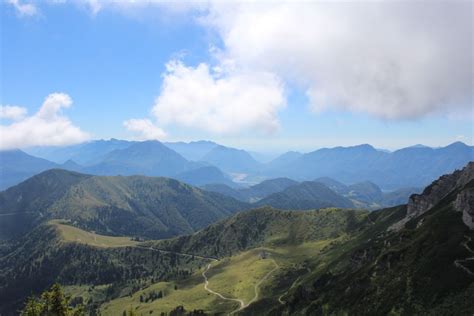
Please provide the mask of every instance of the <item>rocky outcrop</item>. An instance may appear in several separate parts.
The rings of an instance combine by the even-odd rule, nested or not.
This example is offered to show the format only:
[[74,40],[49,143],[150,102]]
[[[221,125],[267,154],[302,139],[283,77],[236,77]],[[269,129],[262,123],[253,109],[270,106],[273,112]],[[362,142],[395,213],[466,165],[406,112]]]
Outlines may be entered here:
[[[410,198],[407,207],[407,214],[405,218],[391,226],[388,230],[398,230],[404,227],[405,223],[412,219],[422,215],[438,203],[449,194],[455,190],[461,189],[474,179],[474,162],[469,162],[468,165],[461,170],[457,170],[451,174],[442,176],[427,187],[425,189],[421,194],[413,194]],[[466,211],[466,221],[471,220],[472,205],[469,201],[471,193],[466,193],[467,195],[460,198],[461,205],[471,212]]]
[[472,230],[474,230],[474,188],[464,190],[458,194],[454,203],[454,207],[456,211],[463,213],[462,218],[464,223]]
[[413,218],[422,214],[434,206],[447,195],[454,190],[462,188],[470,181],[474,179],[474,162],[471,162],[461,170],[457,170],[451,174],[442,176],[437,180],[433,182],[430,186],[426,187],[422,194],[415,194],[410,197],[407,207],[407,217]]

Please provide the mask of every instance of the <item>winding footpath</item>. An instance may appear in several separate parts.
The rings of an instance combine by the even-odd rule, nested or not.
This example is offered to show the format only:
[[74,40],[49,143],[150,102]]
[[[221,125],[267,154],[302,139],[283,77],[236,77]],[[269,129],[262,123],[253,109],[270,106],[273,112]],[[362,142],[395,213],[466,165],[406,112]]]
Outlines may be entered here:
[[255,295],[247,304],[241,299],[232,298],[226,297],[220,293],[213,290],[209,288],[209,282],[206,273],[211,267],[211,263],[208,264],[206,270],[202,274],[205,281],[204,289],[210,293],[215,295],[219,297],[224,300],[232,301],[236,302],[240,304],[239,308],[229,313],[231,315],[241,311],[246,308],[251,304],[258,300],[259,296],[259,289],[261,284],[270,277],[271,274],[279,268],[279,266],[274,259],[270,259],[274,265],[274,268],[265,274],[265,276],[257,282],[254,287]]
[[146,247],[138,245],[132,246],[128,245],[131,247],[135,247],[138,248],[145,249],[162,253],[169,254],[173,254],[187,257],[192,258],[196,258],[204,260],[210,260],[216,262],[218,261],[218,259],[210,257],[205,257],[197,255],[185,253],[182,253],[173,251],[158,249],[151,247]]
[[[290,288],[278,297],[278,301],[281,305],[285,305],[286,303],[286,301],[282,300],[283,297],[288,294],[289,291],[295,287],[297,283],[300,279],[303,276],[301,275],[297,277],[290,287]],[[311,269],[307,267],[306,270],[310,273],[311,273]]]
[[[473,272],[468,268],[461,263],[469,261],[474,261],[474,255],[473,257],[469,257],[464,259],[458,259],[454,261],[454,265],[459,268],[463,270],[467,273],[472,276],[474,276],[474,272]],[[472,240],[472,238],[468,236],[464,236],[466,239],[462,244],[466,250],[472,254],[474,254],[474,251],[469,247],[468,242],[469,244]]]
[[[234,298],[227,297],[220,293],[209,288],[209,282],[208,278],[206,274],[212,267],[212,263],[208,263],[205,270],[202,272],[202,276],[204,279],[204,289],[208,292],[219,297],[224,300],[231,301],[238,303],[239,307],[235,310],[228,314],[231,315],[241,311],[246,308],[251,304],[258,300],[259,296],[260,285],[266,280],[268,279],[273,272],[280,268],[280,267],[274,259],[268,259],[274,264],[274,268],[265,274],[265,276],[256,283],[254,287],[255,294],[253,298],[246,304],[242,299]],[[188,257],[192,257],[204,260],[209,260],[213,262],[218,262],[219,260],[215,258],[201,256],[190,254],[171,251],[136,245],[135,247],[149,250],[169,254],[174,254]]]
[[211,263],[210,262],[207,266],[206,270],[202,272],[202,275],[205,281],[204,288],[205,290],[214,295],[215,295],[224,300],[232,301],[236,302],[240,304],[240,307],[236,310],[230,313],[231,314],[232,314],[246,307],[244,301],[240,299],[238,299],[230,298],[226,297],[220,293],[213,290],[208,287],[209,286],[209,282],[207,277],[206,274],[211,267]]

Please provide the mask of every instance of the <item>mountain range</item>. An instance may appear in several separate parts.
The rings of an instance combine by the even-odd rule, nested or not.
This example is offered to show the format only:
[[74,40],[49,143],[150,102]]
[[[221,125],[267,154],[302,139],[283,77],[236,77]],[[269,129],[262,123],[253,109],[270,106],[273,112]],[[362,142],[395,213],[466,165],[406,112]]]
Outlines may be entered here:
[[474,148],[461,142],[457,142],[447,146],[439,148],[421,147],[410,147],[391,152],[380,151],[369,145],[363,145],[348,147],[325,148],[301,155],[293,155],[294,159],[282,160],[286,161],[276,167],[270,167],[263,172],[267,175],[274,177],[283,176],[298,180],[310,180],[321,177],[329,177],[346,184],[350,184],[363,181],[370,181],[376,184],[384,190],[393,190],[405,187],[424,187],[443,174],[449,173],[464,166],[470,161],[474,161]]
[[245,188],[234,188],[224,184],[209,184],[201,186],[203,189],[223,194],[241,201],[252,203],[255,205],[270,205],[277,208],[292,209],[312,209],[333,206],[372,209],[377,209],[381,207],[389,207],[407,203],[408,199],[412,194],[421,192],[421,188],[404,188],[392,191],[383,192],[376,184],[366,181],[348,186],[328,177],[324,177],[309,181],[299,182],[286,178],[279,178],[262,181],[261,183]]
[[[221,170],[205,169],[198,172],[202,176],[209,171],[209,181],[190,179],[190,184],[202,185],[223,183],[232,186],[235,180],[244,184],[249,181],[260,181],[271,178],[285,177],[300,181],[305,181],[323,177],[329,177],[345,184],[359,183],[365,181],[373,182],[384,190],[394,190],[409,187],[422,187],[428,184],[442,174],[450,172],[465,165],[469,161],[474,160],[474,148],[458,142],[445,147],[433,148],[422,146],[414,146],[391,152],[378,150],[369,145],[346,147],[325,148],[308,153],[288,152],[267,163],[259,163],[246,151],[223,146],[210,141],[163,143],[156,141],[137,142],[113,139],[88,142],[83,144],[63,147],[43,147],[31,148],[26,151],[34,156],[18,159],[11,153],[16,151],[0,151],[0,159],[2,163],[2,180],[0,188],[5,188],[18,183],[26,178],[49,168],[58,167],[86,173],[107,175],[136,174],[155,176],[170,176],[178,178],[177,174],[186,173],[202,167],[213,166]],[[35,160],[35,156],[52,161]],[[215,177],[221,171],[223,176]],[[181,179],[190,178],[184,174]],[[17,161],[16,165],[12,165],[11,161]]]
[[[374,183],[384,191],[390,191],[407,188],[417,188],[424,187],[441,175],[452,172],[474,159],[474,147],[458,142],[445,147],[433,148],[422,146],[413,146],[390,152],[376,149],[369,145],[346,147],[324,148],[308,153],[288,152],[265,164],[255,160],[249,152],[207,141],[164,143],[153,141],[139,142],[113,139],[88,142],[83,144],[63,147],[47,147],[31,148],[22,157],[18,159],[19,151],[0,151],[1,175],[0,189],[16,184],[28,177],[50,168],[58,167],[80,172],[103,175],[126,175],[171,176],[196,185],[217,184],[248,186],[268,179],[285,177],[298,181],[312,181],[317,178],[328,177],[346,185],[368,181]],[[209,168],[194,172],[193,170],[212,166],[218,169]],[[198,174],[200,179],[193,178],[193,173]]]
[[[1,223],[11,216],[15,219],[6,227],[22,236],[0,243],[0,313],[13,315],[28,295],[40,292],[56,281],[61,282],[75,302],[82,302],[88,312],[114,316],[132,308],[139,314],[168,313],[178,310],[190,312],[199,310],[208,314],[238,312],[245,315],[308,314],[351,314],[376,315],[399,314],[470,315],[474,310],[471,298],[474,293],[473,265],[474,211],[474,163],[469,163],[461,170],[442,176],[421,192],[410,197],[407,204],[375,211],[332,208],[302,211],[286,211],[268,207],[245,210],[250,205],[216,193],[210,193],[168,178],[135,176],[96,176],[61,170],[46,171],[0,194]],[[328,179],[295,184],[281,179],[267,185],[287,193],[301,186],[309,196],[314,186],[348,200],[334,190],[345,190],[344,185]],[[374,198],[378,191],[370,182],[353,186],[350,190],[366,190],[364,197]],[[172,233],[185,235],[169,239],[140,241],[134,237],[162,238]],[[305,194],[297,199],[305,201]]]
[[155,178],[142,176],[94,176],[52,168],[0,193],[0,239],[8,239],[21,235],[40,223],[55,219],[63,219],[72,221],[79,227],[110,235],[126,235],[153,238],[164,238],[193,232],[217,220],[228,216],[240,210],[248,208],[247,204],[216,193],[204,191],[172,179],[159,177]]

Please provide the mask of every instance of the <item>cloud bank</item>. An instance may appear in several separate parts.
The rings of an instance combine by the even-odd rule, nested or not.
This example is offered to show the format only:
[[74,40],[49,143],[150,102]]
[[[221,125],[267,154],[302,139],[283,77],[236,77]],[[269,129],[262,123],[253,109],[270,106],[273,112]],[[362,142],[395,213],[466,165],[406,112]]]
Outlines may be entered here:
[[134,139],[139,140],[161,140],[166,137],[166,133],[160,128],[156,126],[148,119],[131,119],[124,122],[123,124],[127,130],[135,133],[136,135]]
[[26,116],[26,109],[18,106],[0,106],[0,118],[5,119],[13,120],[9,125],[0,124],[0,149],[3,150],[28,147],[33,146],[56,146],[73,144],[82,142],[89,139],[89,135],[77,127],[73,125],[69,119],[61,114],[61,109],[70,107],[72,103],[71,99],[67,94],[61,93],[53,93],[47,96],[38,112],[30,116]]
[[22,107],[16,106],[4,105],[6,106],[0,106],[0,119],[1,119],[16,120],[14,121],[20,120],[26,115],[27,111],[26,109]]
[[235,134],[247,129],[273,131],[278,127],[278,113],[286,104],[284,86],[304,91],[309,98],[309,108],[316,113],[333,109],[367,114],[385,120],[410,120],[432,115],[443,115],[453,113],[472,113],[473,101],[473,35],[472,2],[455,1],[430,3],[401,1],[357,2],[291,2],[263,3],[243,2],[239,3],[212,1],[205,7],[197,7],[199,24],[217,33],[220,43],[219,48],[211,50],[215,67],[203,62],[195,67],[187,66],[180,62],[171,61],[165,74],[161,93],[157,98],[152,112],[160,125],[174,124],[178,126],[190,127],[218,134]]
[[223,4],[218,2],[212,3],[207,14],[200,19],[204,25],[213,29],[219,34],[224,44],[221,55],[243,67],[270,71],[287,81],[295,82],[307,92],[313,110],[320,111],[329,108],[336,108],[365,113],[385,119],[407,119],[418,118],[434,112],[441,112],[460,107],[468,108],[472,107],[473,32],[472,1],[421,2],[399,1],[393,2],[370,2],[264,3]]
[[164,125],[172,124],[192,128],[196,128],[210,132],[222,134],[231,134],[246,129],[259,130],[269,134],[278,128],[277,114],[285,105],[284,91],[281,83],[277,77],[270,73],[264,72],[234,70],[229,67],[211,69],[208,64],[202,63],[195,67],[189,67],[178,61],[171,61],[167,66],[167,71],[164,75],[161,93],[156,99],[152,112],[158,122]]

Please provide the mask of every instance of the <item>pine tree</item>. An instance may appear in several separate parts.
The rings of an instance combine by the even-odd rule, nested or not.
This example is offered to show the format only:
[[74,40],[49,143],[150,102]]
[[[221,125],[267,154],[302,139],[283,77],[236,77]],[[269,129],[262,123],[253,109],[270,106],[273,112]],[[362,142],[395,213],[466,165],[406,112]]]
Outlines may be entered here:
[[35,316],[40,315],[43,308],[42,304],[33,297],[28,298],[28,299],[24,309],[22,311],[20,315],[23,316]]
[[79,305],[75,308],[71,308],[69,305],[70,299],[66,297],[60,285],[55,283],[50,289],[42,293],[39,300],[32,297],[28,299],[23,310],[21,311],[20,315],[25,316],[45,316],[43,315],[52,316],[81,316],[85,315],[83,306]]

